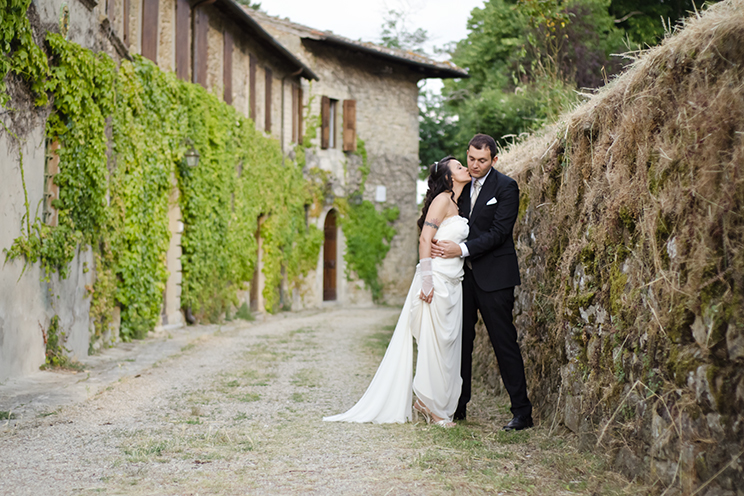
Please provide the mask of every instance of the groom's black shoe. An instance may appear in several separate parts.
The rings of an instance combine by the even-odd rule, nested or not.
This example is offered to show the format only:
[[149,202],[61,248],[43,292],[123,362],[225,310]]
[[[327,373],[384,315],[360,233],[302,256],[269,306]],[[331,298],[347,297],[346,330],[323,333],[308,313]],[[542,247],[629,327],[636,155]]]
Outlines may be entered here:
[[453,416],[453,420],[459,421],[458,420],[462,421],[466,420],[466,412],[463,408],[463,410],[457,409],[454,414]]
[[531,416],[527,415],[528,416],[515,416],[503,429],[506,431],[510,431],[514,430],[517,431],[532,427],[533,427],[533,421]]

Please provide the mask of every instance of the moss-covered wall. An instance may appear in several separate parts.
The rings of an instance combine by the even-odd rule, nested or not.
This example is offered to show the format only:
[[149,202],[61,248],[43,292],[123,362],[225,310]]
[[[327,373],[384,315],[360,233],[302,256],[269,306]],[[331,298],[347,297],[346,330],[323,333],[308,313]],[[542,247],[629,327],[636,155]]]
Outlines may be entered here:
[[[540,422],[553,430],[566,428],[579,434],[585,447],[613,451],[617,469],[656,482],[660,492],[669,486],[688,494],[703,486],[717,494],[741,494],[744,466],[744,215],[744,2],[722,2],[688,23],[659,47],[644,53],[627,72],[556,125],[501,154],[500,169],[517,179],[521,189],[520,215],[515,230],[523,283],[517,291],[516,321],[526,362],[530,393]],[[495,387],[500,385],[491,347],[482,331],[477,344],[476,371]]]

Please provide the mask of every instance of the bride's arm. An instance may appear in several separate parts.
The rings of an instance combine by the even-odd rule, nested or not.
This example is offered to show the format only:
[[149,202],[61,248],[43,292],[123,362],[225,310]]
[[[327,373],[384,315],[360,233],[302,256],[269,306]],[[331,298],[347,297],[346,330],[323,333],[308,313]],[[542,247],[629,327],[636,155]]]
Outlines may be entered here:
[[429,208],[419,239],[419,257],[421,265],[420,268],[423,280],[420,298],[428,303],[431,302],[433,295],[433,281],[431,265],[431,247],[432,241],[438,230],[441,223],[445,216],[449,200],[445,194],[439,194],[432,202]]

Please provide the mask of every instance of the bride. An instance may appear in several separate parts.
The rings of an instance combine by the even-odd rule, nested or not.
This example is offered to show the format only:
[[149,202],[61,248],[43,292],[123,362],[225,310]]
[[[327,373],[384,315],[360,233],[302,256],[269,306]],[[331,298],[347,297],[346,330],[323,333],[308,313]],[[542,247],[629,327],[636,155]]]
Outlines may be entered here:
[[[460,244],[468,235],[468,220],[458,215],[457,201],[464,185],[472,181],[467,169],[453,157],[449,156],[430,166],[427,192],[418,225],[421,231],[419,242],[419,264],[393,335],[379,368],[362,398],[347,412],[322,419],[328,421],[389,423],[404,423],[412,418],[412,392],[418,397],[413,407],[429,421],[444,427],[453,427],[452,417],[457,406],[462,384],[460,373],[461,351],[463,259],[459,258],[431,258],[431,239],[450,240]],[[413,357],[412,337],[416,339],[418,347],[415,377],[411,381]]]

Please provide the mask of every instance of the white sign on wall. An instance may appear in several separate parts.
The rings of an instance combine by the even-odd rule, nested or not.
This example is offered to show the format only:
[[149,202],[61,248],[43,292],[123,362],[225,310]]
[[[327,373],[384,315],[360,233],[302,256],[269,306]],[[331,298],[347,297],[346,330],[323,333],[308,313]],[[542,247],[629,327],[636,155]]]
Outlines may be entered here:
[[375,198],[376,202],[386,202],[386,187],[383,185],[378,185],[376,188],[376,194]]

